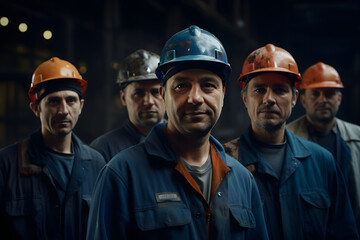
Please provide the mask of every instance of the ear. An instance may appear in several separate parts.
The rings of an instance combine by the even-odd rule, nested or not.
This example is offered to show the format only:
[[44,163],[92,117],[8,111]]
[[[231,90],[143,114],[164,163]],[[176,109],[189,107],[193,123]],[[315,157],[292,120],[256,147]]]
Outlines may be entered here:
[[339,91],[338,95],[338,99],[339,103],[340,104],[342,100],[342,95],[343,97],[342,92]]
[[85,100],[83,99],[81,99],[80,102],[80,109],[79,116],[81,114],[84,104]]
[[292,106],[292,108],[295,106],[299,95],[299,91],[297,89],[294,94],[294,96],[291,102]]
[[32,101],[29,105],[30,108],[37,117],[40,117],[40,111],[39,104],[33,102]]
[[304,109],[305,107],[306,109],[305,104],[306,104],[305,99],[305,91],[304,93],[300,95],[300,101]]
[[126,101],[125,94],[124,90],[120,90],[120,99],[123,106],[126,106]]
[[159,92],[163,99],[165,100],[165,88],[166,87],[162,86],[159,88]]
[[247,95],[242,92],[244,91],[241,91],[241,96],[244,104],[247,109],[247,107],[246,96]]

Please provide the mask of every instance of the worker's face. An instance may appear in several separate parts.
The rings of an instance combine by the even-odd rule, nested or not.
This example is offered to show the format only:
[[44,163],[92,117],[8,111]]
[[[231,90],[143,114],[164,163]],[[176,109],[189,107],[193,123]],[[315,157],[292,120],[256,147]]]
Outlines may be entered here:
[[160,80],[147,80],[145,81],[133,82],[128,85],[124,90],[120,92],[120,95],[122,103],[127,108],[129,119],[136,127],[141,129],[148,130],[157,124],[163,121],[165,110],[164,101],[159,92],[160,84]]
[[63,90],[55,92],[49,94],[42,99],[39,104],[31,103],[30,106],[35,115],[40,118],[41,124],[42,133],[46,135],[50,135],[59,136],[63,137],[72,132],[72,131],[76,124],[81,113],[83,107],[84,101],[83,99],[79,100],[79,96],[76,92],[69,90]]
[[335,117],[341,103],[342,97],[342,93],[338,89],[334,88],[316,88],[312,89],[306,89],[304,93],[300,96],[300,100],[302,104],[306,111],[307,116],[309,117],[311,121],[318,122],[324,122],[324,123],[332,121]]
[[242,97],[250,118],[253,131],[274,131],[285,127],[286,121],[290,115],[293,107],[295,106],[298,94],[298,90],[293,93],[291,82],[286,76],[275,73],[262,73],[250,80],[247,87],[246,92],[242,92]]
[[188,69],[178,73],[169,78],[166,83],[166,88],[162,88],[161,92],[164,97],[166,109],[168,117],[168,127],[171,131],[180,133],[181,135],[204,136],[209,133],[215,124],[219,117],[222,109],[225,90],[221,78],[217,75],[210,71],[201,69]]

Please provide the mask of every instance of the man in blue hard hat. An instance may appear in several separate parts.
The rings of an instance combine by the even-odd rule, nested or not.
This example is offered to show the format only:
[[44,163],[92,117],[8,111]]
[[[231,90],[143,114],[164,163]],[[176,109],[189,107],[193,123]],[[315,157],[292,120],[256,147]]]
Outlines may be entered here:
[[153,128],[143,143],[123,151],[114,157],[102,171],[96,184],[90,213],[87,237],[91,239],[252,239],[268,239],[259,193],[251,173],[235,160],[227,155],[219,142],[209,134],[219,117],[222,109],[225,91],[224,84],[231,71],[224,48],[218,39],[210,33],[196,26],[192,26],[173,35],[164,46],[156,73],[163,84],[159,91],[164,98],[168,121]]

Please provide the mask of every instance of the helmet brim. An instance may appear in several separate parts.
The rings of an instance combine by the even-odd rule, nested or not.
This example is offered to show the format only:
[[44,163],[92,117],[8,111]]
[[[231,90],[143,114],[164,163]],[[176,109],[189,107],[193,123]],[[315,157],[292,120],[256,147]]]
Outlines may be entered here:
[[304,83],[302,86],[300,83],[299,89],[301,90],[305,89],[322,88],[344,88],[343,84],[341,84],[333,82],[327,81],[329,82],[322,82],[306,85],[306,87],[304,87]]
[[[222,80],[226,80],[229,76],[231,72],[231,68],[230,64],[226,64],[223,62],[213,57],[207,56],[198,56],[188,55],[190,56],[185,56],[179,57],[169,61],[165,64],[159,65],[155,72],[157,76],[160,81],[163,81],[164,76],[168,69],[176,64],[185,64],[193,62],[194,63],[199,62],[213,64],[217,64],[221,66],[224,70],[224,79]],[[196,66],[196,64],[193,65]]]

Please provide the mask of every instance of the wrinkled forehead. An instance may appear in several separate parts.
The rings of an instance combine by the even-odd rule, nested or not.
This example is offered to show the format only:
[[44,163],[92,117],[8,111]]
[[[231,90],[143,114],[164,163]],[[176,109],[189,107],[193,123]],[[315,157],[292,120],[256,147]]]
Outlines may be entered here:
[[170,82],[186,81],[188,82],[207,81],[217,82],[222,83],[222,79],[216,74],[209,70],[205,69],[197,68],[192,68],[194,69],[189,69],[183,70],[175,74],[171,77],[169,78]]
[[314,92],[335,92],[340,91],[340,88],[334,88],[326,87],[324,88],[313,88],[305,89],[305,91]]
[[135,88],[147,88],[160,87],[161,83],[160,80],[146,80],[142,81],[135,81],[130,83],[129,85],[130,85]]
[[79,98],[79,96],[77,92],[70,90],[58,90],[60,91],[55,91],[48,94],[44,97],[44,99],[53,98],[63,98],[72,97]]
[[155,89],[159,89],[161,86],[161,82],[158,80],[147,80],[145,81],[135,81],[128,84],[127,87],[122,90],[123,91],[126,93],[127,92],[131,92],[140,90],[143,91],[150,91]]
[[250,80],[249,84],[252,85],[264,85],[268,86],[277,85],[287,85],[291,87],[292,85],[291,80],[287,76],[282,74],[274,73],[268,72],[270,73],[264,73],[257,75],[253,78]]

